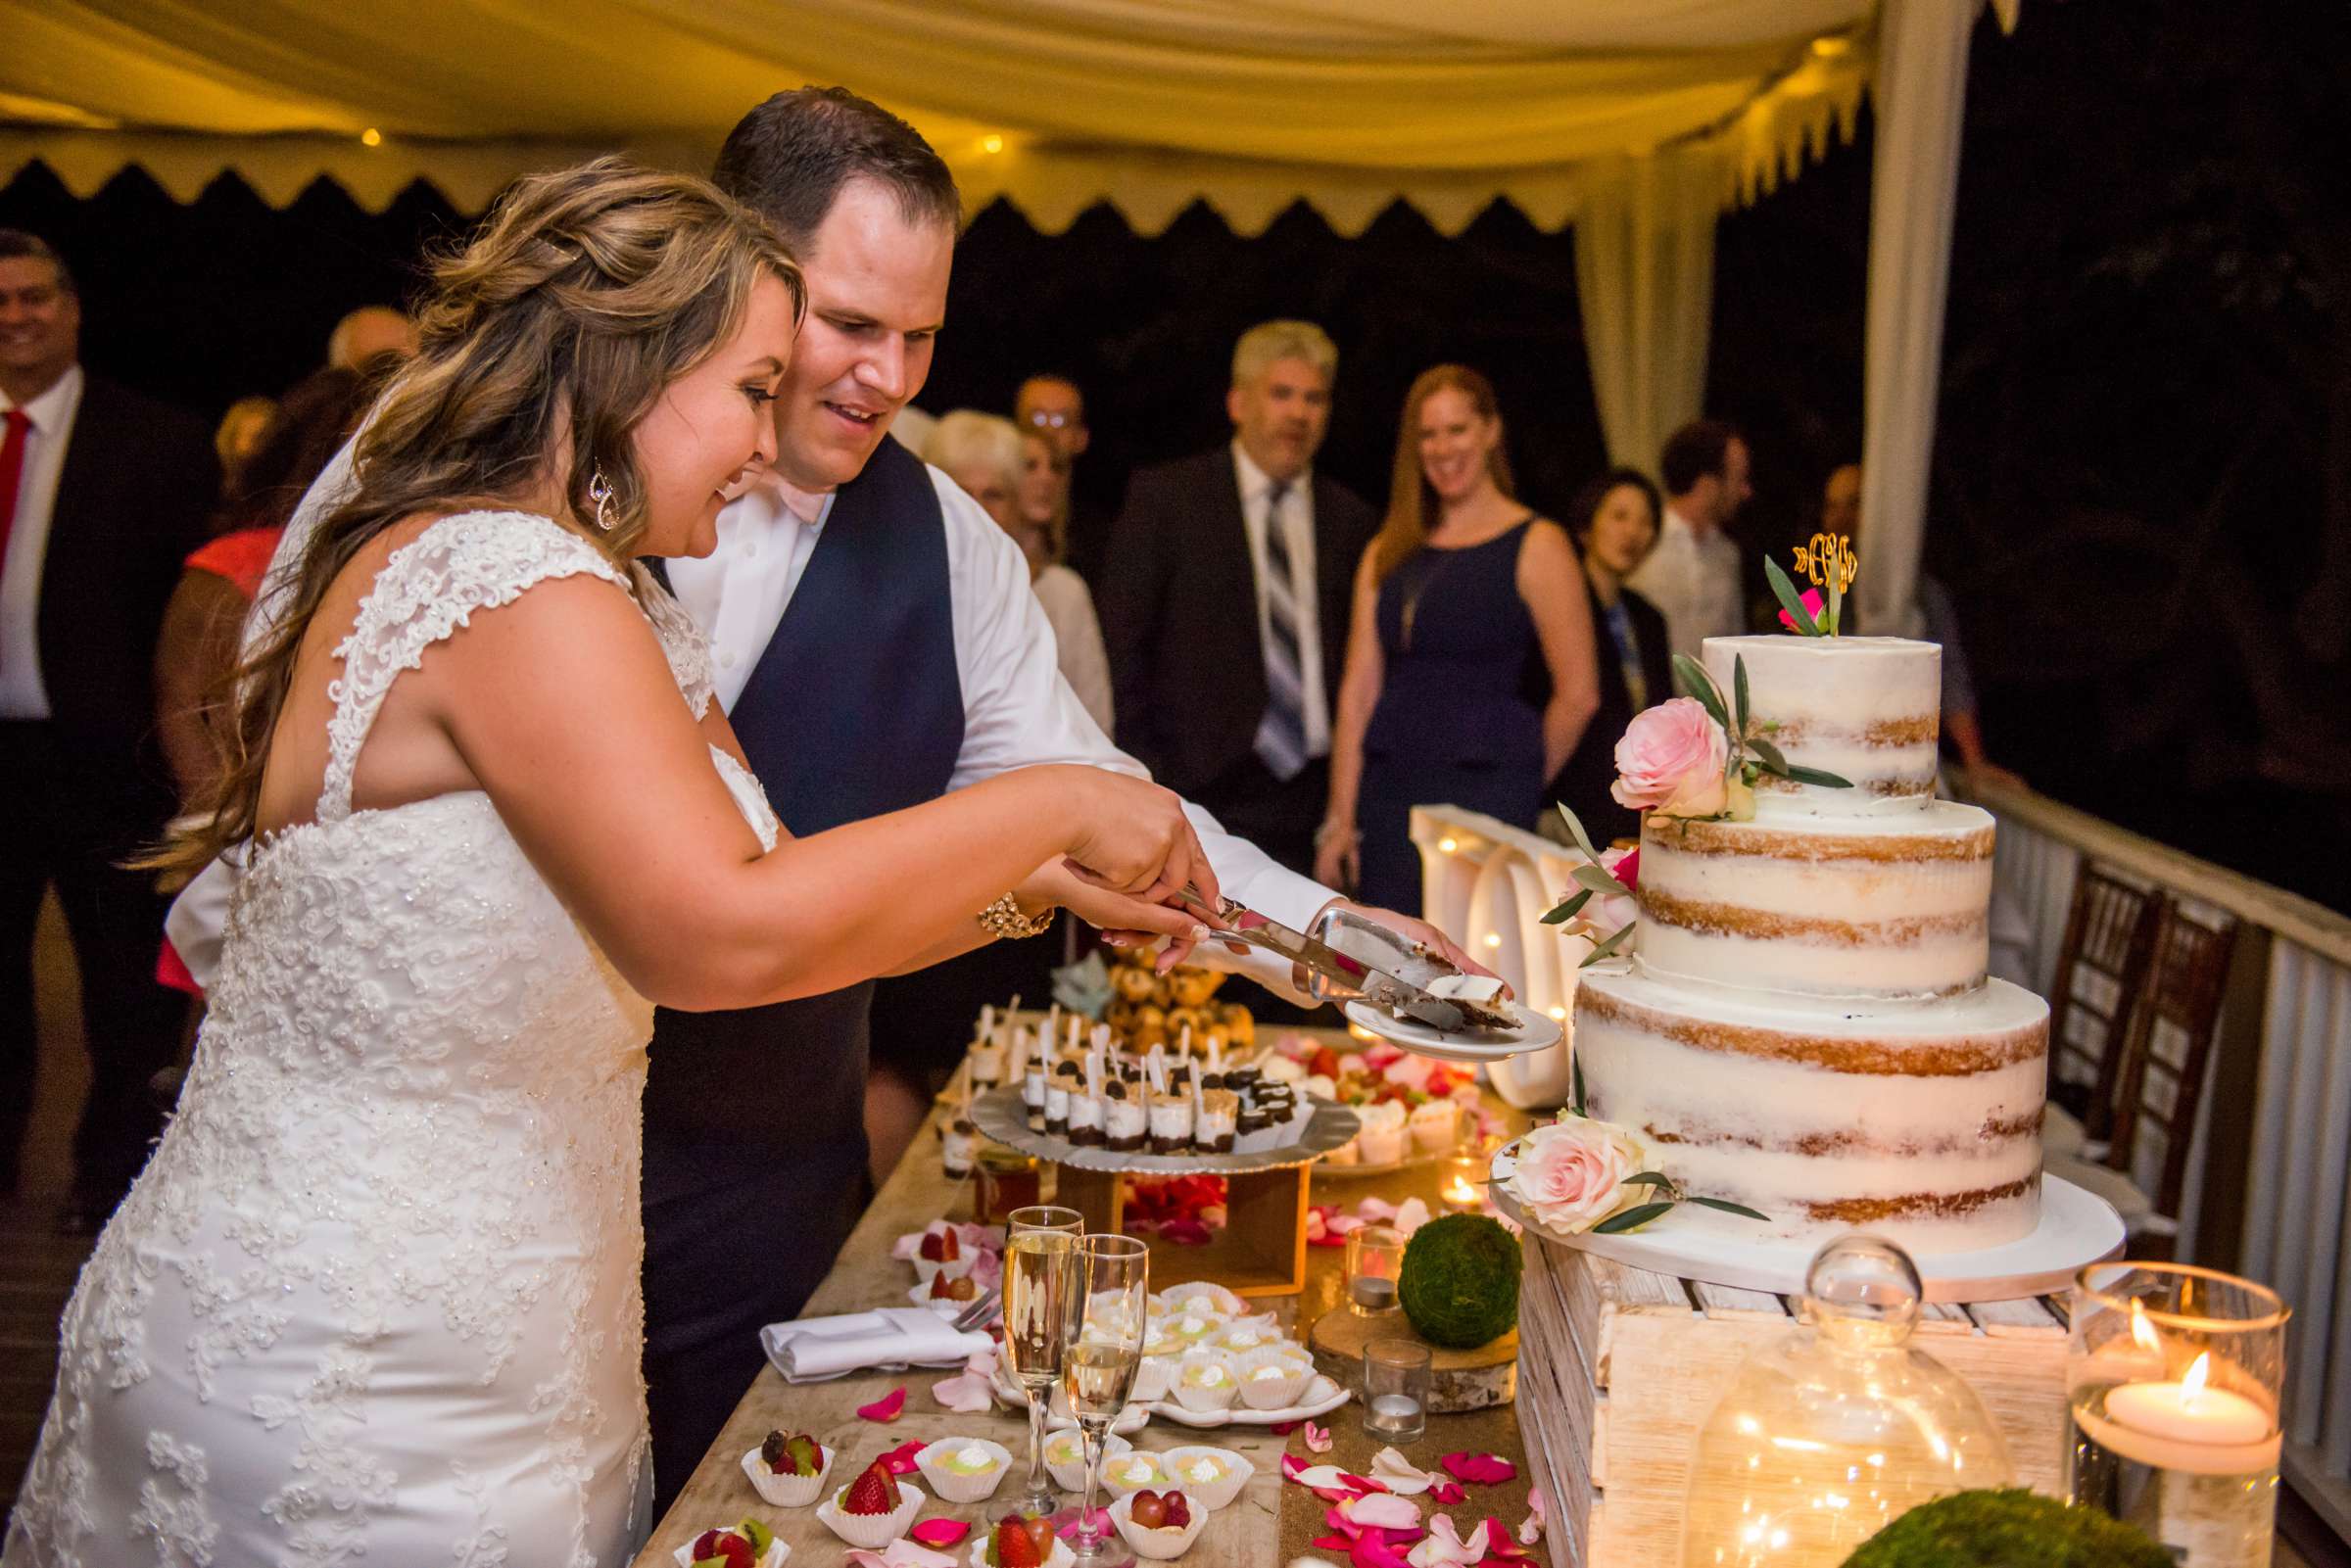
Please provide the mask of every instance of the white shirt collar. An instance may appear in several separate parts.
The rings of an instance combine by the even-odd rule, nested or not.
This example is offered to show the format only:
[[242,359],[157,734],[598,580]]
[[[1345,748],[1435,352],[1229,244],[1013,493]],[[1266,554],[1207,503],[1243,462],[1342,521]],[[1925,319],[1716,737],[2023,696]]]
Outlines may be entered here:
[[18,404],[4,392],[0,392],[0,412],[21,406],[30,421],[34,432],[47,436],[58,434],[77,404],[84,386],[84,373],[77,363],[71,366],[47,389],[23,404]]
[[[1234,460],[1245,510],[1253,508],[1270,491],[1274,482],[1254,462],[1236,436],[1231,445],[1230,450]],[[1312,489],[1313,471],[1310,463],[1289,485],[1287,493],[1294,494]]]

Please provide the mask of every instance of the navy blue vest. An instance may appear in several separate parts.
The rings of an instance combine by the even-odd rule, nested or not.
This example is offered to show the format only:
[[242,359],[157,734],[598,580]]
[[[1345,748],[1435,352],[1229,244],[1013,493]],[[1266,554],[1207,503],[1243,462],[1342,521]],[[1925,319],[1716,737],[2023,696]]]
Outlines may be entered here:
[[[750,764],[787,828],[800,837],[932,799],[944,792],[964,740],[964,706],[955,653],[944,522],[928,469],[888,437],[861,474],[839,489],[801,581],[729,717]],[[761,1235],[737,1237],[751,1249],[752,1272],[792,1275],[810,1290],[832,1262],[840,1200],[857,1192],[867,1154],[862,1122],[871,982],[822,996],[738,1012],[657,1014],[644,1110],[649,1275],[664,1268],[658,1208],[748,1181],[771,1182],[801,1199],[794,1213],[762,1214]]]

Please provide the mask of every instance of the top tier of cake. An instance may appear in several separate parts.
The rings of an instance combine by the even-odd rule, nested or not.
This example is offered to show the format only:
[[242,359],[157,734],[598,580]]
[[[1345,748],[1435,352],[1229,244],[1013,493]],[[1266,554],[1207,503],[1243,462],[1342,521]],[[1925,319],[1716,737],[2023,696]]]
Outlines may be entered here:
[[1751,690],[1751,723],[1794,763],[1848,779],[1850,789],[1799,784],[1765,774],[1757,784],[1759,814],[1840,818],[1924,810],[1935,794],[1942,652],[1935,643],[1899,639],[1772,635],[1706,639],[1703,661],[1727,698],[1734,693],[1735,664],[1744,659]]

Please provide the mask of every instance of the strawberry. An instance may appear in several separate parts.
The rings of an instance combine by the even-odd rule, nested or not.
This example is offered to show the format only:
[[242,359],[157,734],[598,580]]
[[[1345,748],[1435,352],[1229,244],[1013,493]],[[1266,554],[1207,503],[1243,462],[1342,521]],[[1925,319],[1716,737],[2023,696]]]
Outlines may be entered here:
[[1165,1494],[1162,1499],[1167,1527],[1179,1529],[1187,1528],[1192,1518],[1188,1501],[1183,1492],[1171,1490]]
[[918,1247],[918,1255],[923,1260],[943,1261],[946,1258],[941,1249],[944,1241],[951,1238],[951,1232],[927,1232],[922,1235]]
[[897,1507],[899,1500],[898,1484],[881,1460],[877,1459],[846,1488],[841,1506],[843,1512],[853,1515],[871,1516],[890,1514]]
[[719,1541],[720,1552],[727,1568],[755,1568],[755,1560],[750,1542],[741,1534],[731,1532],[722,1536]]
[[696,1562],[716,1556],[720,1553],[717,1544],[725,1532],[715,1528],[704,1531],[694,1543],[691,1555]]
[[960,1260],[961,1255],[959,1237],[952,1229],[939,1233],[939,1260],[943,1262],[954,1262]]
[[935,1277],[928,1294],[931,1300],[942,1300],[964,1302],[975,1300],[977,1296],[977,1284],[968,1277],[951,1280],[942,1274]]
[[1019,1518],[1008,1518],[998,1523],[993,1545],[993,1554],[996,1568],[1042,1568],[1043,1559],[1033,1538]]

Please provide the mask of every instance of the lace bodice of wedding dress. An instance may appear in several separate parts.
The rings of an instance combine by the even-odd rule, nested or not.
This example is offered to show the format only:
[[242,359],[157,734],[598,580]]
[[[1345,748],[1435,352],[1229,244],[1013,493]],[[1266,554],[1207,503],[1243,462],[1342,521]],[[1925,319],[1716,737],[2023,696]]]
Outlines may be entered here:
[[[388,559],[343,646],[324,789],[314,819],[258,845],[232,904],[218,978],[178,1110],[150,1164],[101,1237],[66,1313],[56,1393],[7,1538],[5,1568],[77,1564],[620,1564],[649,1525],[640,1347],[639,1106],[652,1009],[611,968],[523,855],[486,794],[457,792],[387,810],[354,811],[351,781],[370,725],[390,687],[432,643],[547,579],[594,574],[636,592],[696,714],[710,702],[706,643],[692,619],[640,572],[626,576],[586,540],[535,515],[471,512],[441,520]],[[754,781],[715,747],[711,755],[766,846],[777,826]]]

